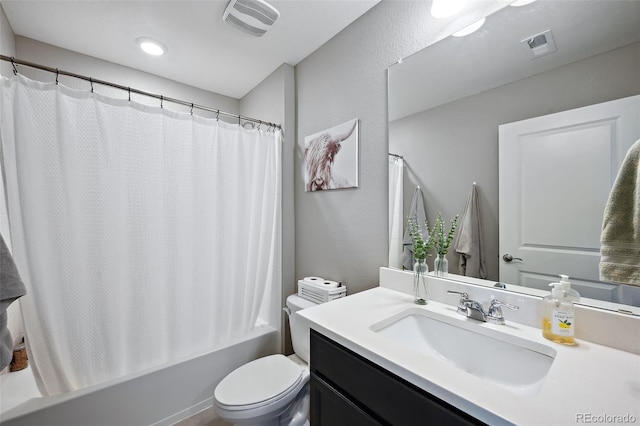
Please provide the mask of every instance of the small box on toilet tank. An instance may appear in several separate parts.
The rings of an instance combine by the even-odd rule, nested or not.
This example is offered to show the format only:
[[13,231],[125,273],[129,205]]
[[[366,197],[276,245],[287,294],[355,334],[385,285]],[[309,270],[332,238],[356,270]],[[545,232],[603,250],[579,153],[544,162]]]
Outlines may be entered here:
[[301,297],[316,303],[322,303],[346,296],[346,287],[340,283],[318,277],[306,277],[298,281],[298,295]]

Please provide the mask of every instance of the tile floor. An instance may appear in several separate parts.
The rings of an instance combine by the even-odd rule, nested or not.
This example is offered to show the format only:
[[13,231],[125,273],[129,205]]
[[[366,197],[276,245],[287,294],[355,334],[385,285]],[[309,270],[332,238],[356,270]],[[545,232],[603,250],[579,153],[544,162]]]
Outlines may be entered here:
[[231,426],[231,423],[226,422],[221,419],[217,417],[212,407],[207,408],[199,413],[195,414],[195,415],[177,423],[173,426]]

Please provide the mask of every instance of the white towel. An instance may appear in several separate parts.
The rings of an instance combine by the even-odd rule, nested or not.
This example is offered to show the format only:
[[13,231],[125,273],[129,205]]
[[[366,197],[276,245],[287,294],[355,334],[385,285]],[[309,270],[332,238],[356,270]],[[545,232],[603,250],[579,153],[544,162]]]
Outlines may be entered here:
[[640,286],[640,139],[632,145],[627,153],[611,191],[604,213],[601,243],[600,280],[615,283],[628,284]]
[[[410,218],[415,218],[422,232],[423,237],[426,241],[428,237],[428,231],[425,224],[426,220],[426,215],[424,205],[423,196],[419,186],[414,191],[408,216]],[[414,261],[413,245],[408,222],[407,223],[405,229],[403,242],[404,246],[403,257],[403,267],[409,270],[413,270]]]
[[6,310],[12,302],[26,293],[26,289],[20,277],[10,252],[1,234],[0,235],[0,370],[4,369],[11,362],[13,353],[13,341],[9,330],[7,327],[7,314]]
[[454,243],[454,250],[460,254],[459,265],[459,271],[460,275],[484,279],[487,277],[485,259],[483,233],[477,188],[475,183],[468,197],[463,215]]

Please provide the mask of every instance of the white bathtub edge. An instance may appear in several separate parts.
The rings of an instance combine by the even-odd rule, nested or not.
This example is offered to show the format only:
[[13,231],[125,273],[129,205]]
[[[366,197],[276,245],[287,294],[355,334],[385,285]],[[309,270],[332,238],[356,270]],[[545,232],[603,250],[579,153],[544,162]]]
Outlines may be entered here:
[[[247,335],[213,351],[116,379],[65,394],[31,399],[1,414],[0,421],[3,426],[27,426],[37,424],[78,426],[123,424],[132,425],[162,425],[175,423],[200,411],[212,403],[213,389],[224,376],[237,367],[254,359],[274,353],[279,346],[280,336],[274,327],[266,325],[255,329]],[[211,372],[203,375],[203,371]]]

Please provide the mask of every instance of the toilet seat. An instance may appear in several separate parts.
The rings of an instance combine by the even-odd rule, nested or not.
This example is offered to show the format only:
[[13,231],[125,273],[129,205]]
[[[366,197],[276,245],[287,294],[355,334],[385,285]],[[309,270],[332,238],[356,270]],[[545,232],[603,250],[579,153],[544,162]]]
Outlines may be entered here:
[[306,378],[305,370],[299,365],[280,354],[276,354],[258,359],[239,367],[224,378],[215,389],[214,396],[217,406],[226,410],[233,411],[250,410],[275,403],[286,398],[291,394],[298,391],[300,383]]

